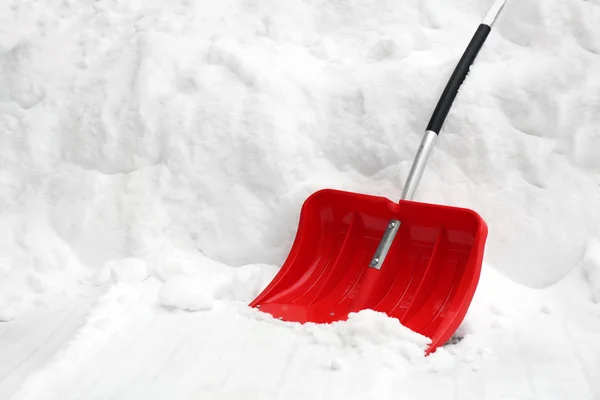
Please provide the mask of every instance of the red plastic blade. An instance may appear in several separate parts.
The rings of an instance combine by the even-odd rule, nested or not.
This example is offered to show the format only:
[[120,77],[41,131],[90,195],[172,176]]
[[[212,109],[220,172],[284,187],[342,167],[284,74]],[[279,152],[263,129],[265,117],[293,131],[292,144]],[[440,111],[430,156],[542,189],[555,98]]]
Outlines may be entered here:
[[[367,309],[383,312],[392,317],[399,319],[402,324],[432,339],[428,354],[447,341],[462,322],[473,297],[479,279],[488,226],[477,213],[468,209],[408,201],[393,202],[383,197],[326,189],[315,193],[307,199],[302,208],[297,235],[287,260],[272,281],[250,305],[285,321],[325,323],[346,319],[349,313]],[[391,218],[401,221],[401,225],[381,270],[370,268],[370,261]]]

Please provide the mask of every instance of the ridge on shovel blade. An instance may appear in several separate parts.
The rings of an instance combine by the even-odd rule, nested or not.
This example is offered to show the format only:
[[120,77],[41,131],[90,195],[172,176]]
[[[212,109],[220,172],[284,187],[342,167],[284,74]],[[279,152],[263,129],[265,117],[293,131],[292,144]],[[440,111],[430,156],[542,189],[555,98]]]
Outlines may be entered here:
[[[271,282],[250,305],[285,321],[325,323],[347,319],[349,313],[367,309],[382,312],[399,320],[404,326],[432,339],[426,355],[449,340],[464,318],[478,283],[487,233],[487,225],[477,213],[468,209],[404,200],[396,203],[386,198],[329,189],[324,189],[313,194],[303,203],[297,234],[288,258]],[[370,260],[391,219],[399,220],[401,225],[381,270],[371,267]]]

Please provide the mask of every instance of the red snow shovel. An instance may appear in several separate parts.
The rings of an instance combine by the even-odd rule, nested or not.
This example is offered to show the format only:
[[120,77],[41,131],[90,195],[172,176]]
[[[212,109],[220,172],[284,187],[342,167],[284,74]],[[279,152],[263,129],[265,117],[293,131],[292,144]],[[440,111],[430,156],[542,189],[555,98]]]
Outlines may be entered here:
[[430,153],[459,88],[487,37],[497,16],[504,5],[504,0],[497,0],[476,31],[447,84],[428,125],[399,202],[394,202],[382,197],[328,189],[317,191],[306,200],[301,211],[298,230],[289,256],[273,280],[250,305],[285,321],[324,323],[347,319],[349,313],[368,308],[398,319],[405,326],[432,339],[426,355],[448,341],[464,318],[478,284],[487,233],[487,225],[477,213],[468,209],[411,201],[425,168]]

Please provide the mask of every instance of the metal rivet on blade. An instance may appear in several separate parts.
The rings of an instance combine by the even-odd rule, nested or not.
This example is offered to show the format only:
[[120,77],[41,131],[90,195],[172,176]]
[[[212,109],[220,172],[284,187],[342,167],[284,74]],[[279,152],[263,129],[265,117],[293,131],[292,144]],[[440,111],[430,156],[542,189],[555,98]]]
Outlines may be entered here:
[[371,263],[373,265],[375,265],[379,263],[379,259],[377,258],[376,258],[372,260]]
[[388,229],[389,227],[390,229],[395,227],[395,223],[393,222],[392,222],[388,225]]

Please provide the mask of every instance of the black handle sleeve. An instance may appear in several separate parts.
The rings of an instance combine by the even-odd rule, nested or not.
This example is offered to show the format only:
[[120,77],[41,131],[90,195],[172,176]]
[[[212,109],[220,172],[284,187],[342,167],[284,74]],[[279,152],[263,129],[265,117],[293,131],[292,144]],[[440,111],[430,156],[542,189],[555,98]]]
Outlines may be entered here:
[[444,90],[440,98],[429,122],[427,129],[434,132],[439,135],[439,133],[455,98],[459,88],[467,75],[471,66],[484,43],[491,30],[490,26],[484,24],[480,24],[463,54]]

